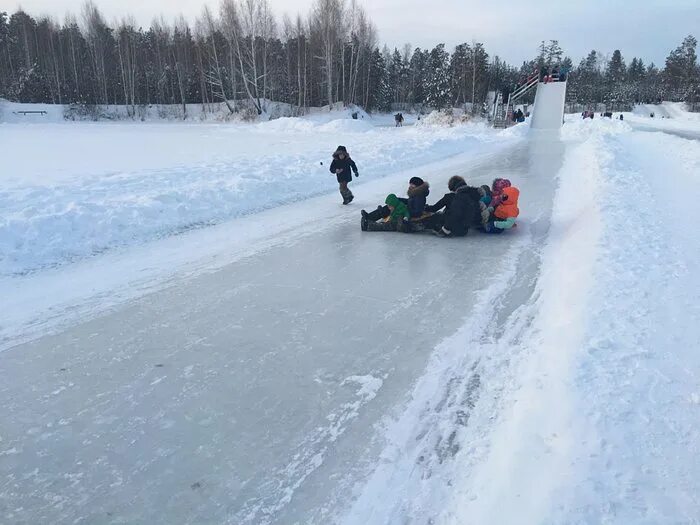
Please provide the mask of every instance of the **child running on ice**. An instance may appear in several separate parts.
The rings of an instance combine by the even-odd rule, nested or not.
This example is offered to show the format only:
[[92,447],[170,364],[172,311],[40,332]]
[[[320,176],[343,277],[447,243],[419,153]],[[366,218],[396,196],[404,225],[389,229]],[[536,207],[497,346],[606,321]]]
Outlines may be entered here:
[[349,204],[354,198],[354,196],[348,187],[348,183],[352,181],[352,175],[351,170],[355,173],[355,177],[359,177],[358,169],[355,163],[350,157],[345,146],[340,145],[333,154],[333,160],[330,167],[330,172],[336,174],[340,193],[343,198],[343,205]]

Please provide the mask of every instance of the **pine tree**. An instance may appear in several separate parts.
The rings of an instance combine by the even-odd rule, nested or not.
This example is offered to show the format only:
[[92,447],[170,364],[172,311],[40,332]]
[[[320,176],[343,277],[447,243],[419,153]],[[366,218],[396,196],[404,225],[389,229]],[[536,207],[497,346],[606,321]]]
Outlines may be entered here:
[[392,91],[389,82],[389,75],[385,59],[384,54],[375,48],[374,52],[372,53],[369,80],[369,92],[371,95],[369,101],[368,110],[377,110],[386,112],[391,110],[392,98]]
[[455,105],[465,104],[469,99],[468,94],[470,82],[468,78],[468,72],[471,50],[468,44],[464,43],[457,46],[451,56],[449,69],[451,86],[452,102]]
[[560,66],[563,54],[563,51],[559,44],[558,40],[550,40],[548,45],[546,47],[546,61],[545,65],[548,67],[556,67]]
[[426,101],[428,105],[435,109],[444,109],[449,105],[450,97],[449,55],[444,48],[444,44],[439,44],[430,52],[429,63],[429,73],[426,88]]
[[681,45],[670,53],[666,60],[665,68],[663,74],[664,83],[669,96],[674,100],[685,100],[689,98],[697,86],[699,77],[696,52],[697,41],[691,34],[683,40]]
[[409,89],[407,99],[410,104],[424,104],[426,101],[426,85],[428,74],[428,63],[429,55],[428,50],[424,51],[417,47],[414,51],[409,63],[409,70],[408,75],[410,79],[409,84]]

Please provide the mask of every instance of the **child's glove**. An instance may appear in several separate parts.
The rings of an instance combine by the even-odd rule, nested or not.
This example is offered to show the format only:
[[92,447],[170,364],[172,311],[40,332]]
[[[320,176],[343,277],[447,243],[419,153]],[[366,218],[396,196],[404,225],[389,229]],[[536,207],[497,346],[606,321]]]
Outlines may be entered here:
[[359,172],[355,171],[357,172],[354,173],[356,178],[359,177]]

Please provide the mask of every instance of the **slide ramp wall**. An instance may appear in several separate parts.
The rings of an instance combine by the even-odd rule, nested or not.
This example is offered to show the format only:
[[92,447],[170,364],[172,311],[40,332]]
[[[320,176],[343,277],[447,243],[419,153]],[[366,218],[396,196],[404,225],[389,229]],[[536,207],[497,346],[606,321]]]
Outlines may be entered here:
[[531,129],[548,130],[557,130],[561,128],[563,121],[567,82],[555,82],[547,83],[539,82],[537,89],[531,123]]

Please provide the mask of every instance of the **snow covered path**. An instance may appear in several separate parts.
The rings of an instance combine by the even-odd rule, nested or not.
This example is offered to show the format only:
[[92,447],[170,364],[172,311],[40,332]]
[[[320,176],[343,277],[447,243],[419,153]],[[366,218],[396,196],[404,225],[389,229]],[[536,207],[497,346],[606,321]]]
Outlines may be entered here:
[[[0,389],[7,417],[16,424],[3,429],[0,469],[0,507],[7,520],[31,522],[116,521],[250,523],[308,521],[323,522],[349,503],[351,486],[370,472],[383,441],[373,428],[393,406],[401,406],[412,384],[420,376],[435,345],[462,326],[479,305],[479,297],[501,291],[503,276],[513,274],[522,254],[544,238],[552,193],[551,180],[560,164],[563,144],[518,146],[504,156],[492,155],[473,165],[473,157],[403,174],[400,181],[417,172],[431,181],[437,199],[449,176],[461,172],[473,183],[488,183],[494,176],[506,174],[518,180],[528,199],[528,217],[512,238],[476,236],[446,241],[423,235],[361,234],[356,214],[363,201],[334,220],[320,223],[283,243],[222,268],[145,297],[101,317],[2,353],[5,381]],[[520,270],[525,289],[501,299],[505,311],[530,293],[538,267],[526,263]]]

